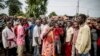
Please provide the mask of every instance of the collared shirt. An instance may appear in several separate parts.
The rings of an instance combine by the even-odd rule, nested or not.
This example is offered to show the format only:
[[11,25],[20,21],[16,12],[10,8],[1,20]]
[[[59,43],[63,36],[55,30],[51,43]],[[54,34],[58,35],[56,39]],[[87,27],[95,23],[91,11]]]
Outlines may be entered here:
[[71,27],[66,29],[67,30],[66,35],[66,42],[70,42],[72,38],[73,32],[73,28]]
[[90,29],[88,25],[86,24],[85,24],[81,26],[80,27],[78,35],[75,46],[78,51],[78,53],[83,54],[84,54],[88,53],[91,48],[91,38]]
[[25,45],[25,35],[23,26],[19,25],[18,24],[17,33],[17,45]]
[[32,41],[33,39],[32,46],[37,46],[37,44],[35,38],[38,37],[39,39],[38,38],[39,44],[41,43],[40,40],[41,29],[40,26],[38,26],[36,25],[33,30],[33,37]]
[[33,35],[33,30],[35,26],[35,24],[31,24],[28,29],[30,32],[29,36],[30,34],[30,39],[32,39]]
[[12,27],[12,30],[10,29],[6,26],[4,30],[2,32],[2,40],[4,48],[8,48],[7,47],[11,48],[16,47],[16,38],[14,33],[14,29]]

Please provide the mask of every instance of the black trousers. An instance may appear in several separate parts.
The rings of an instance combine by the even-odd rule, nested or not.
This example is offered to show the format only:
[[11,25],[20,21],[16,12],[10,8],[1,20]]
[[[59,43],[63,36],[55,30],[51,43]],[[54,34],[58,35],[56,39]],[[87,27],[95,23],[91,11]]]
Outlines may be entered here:
[[17,56],[16,50],[15,46],[14,48],[6,49],[5,50],[5,56]]
[[97,46],[97,56],[100,56],[100,46]]
[[26,52],[29,52],[30,50],[30,43],[28,35],[26,36],[25,37],[25,44]]
[[91,44],[91,48],[90,53],[91,56],[94,56],[94,51],[93,44]]

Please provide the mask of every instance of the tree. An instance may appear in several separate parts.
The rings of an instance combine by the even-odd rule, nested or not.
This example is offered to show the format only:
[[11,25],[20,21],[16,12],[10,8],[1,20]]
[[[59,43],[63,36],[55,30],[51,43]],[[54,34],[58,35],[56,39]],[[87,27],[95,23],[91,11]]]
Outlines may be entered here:
[[9,15],[12,16],[16,15],[20,10],[21,8],[22,3],[20,2],[18,1],[20,0],[8,0],[5,2],[7,6],[9,9]]
[[18,11],[20,12],[16,13],[16,16],[24,16],[26,15],[22,12],[24,11]]
[[49,17],[56,16],[58,15],[54,12],[51,12],[49,15]]
[[47,8],[47,0],[27,0],[26,3],[28,4],[27,9],[28,18],[29,17],[36,17],[37,18],[41,15],[45,15]]
[[0,0],[0,9],[4,9],[5,7],[4,3],[3,5],[4,0]]
[[3,13],[1,13],[0,16],[7,16],[7,14]]

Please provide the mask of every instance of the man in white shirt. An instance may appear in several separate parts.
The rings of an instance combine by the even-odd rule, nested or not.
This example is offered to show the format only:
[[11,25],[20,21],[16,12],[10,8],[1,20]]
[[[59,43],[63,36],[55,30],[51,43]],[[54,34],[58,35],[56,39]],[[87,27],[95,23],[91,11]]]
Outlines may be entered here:
[[41,43],[40,37],[41,31],[40,24],[40,20],[36,20],[36,24],[33,30],[33,37],[32,41],[33,39],[32,45],[34,49],[34,53],[32,54],[35,56],[39,56],[40,55],[39,50],[40,49],[39,46]]
[[[14,29],[12,28],[12,26],[13,25],[11,21],[7,22],[7,26],[4,28],[2,32],[2,43],[3,43],[3,46],[5,48],[6,51],[5,52],[7,52],[5,55],[7,55],[7,53],[8,53],[8,56],[16,56],[16,48],[15,47],[16,47],[16,37],[15,37]],[[8,52],[7,52],[8,51]]]

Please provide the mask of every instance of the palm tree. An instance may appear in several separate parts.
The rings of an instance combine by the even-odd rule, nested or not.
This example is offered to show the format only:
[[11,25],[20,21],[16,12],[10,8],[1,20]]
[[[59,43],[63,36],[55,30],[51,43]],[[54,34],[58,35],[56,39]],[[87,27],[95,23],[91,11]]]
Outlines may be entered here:
[[4,3],[3,5],[4,0],[0,0],[0,9],[4,9],[5,7]]
[[45,14],[47,9],[46,8],[47,4],[47,0],[27,0],[26,3],[28,4],[27,9],[27,13],[29,17],[33,17],[33,16],[37,18],[41,15],[44,15]]
[[8,0],[5,2],[7,6],[9,9],[9,15],[14,16],[15,15],[20,11],[22,3],[20,2],[18,1],[20,0]]

